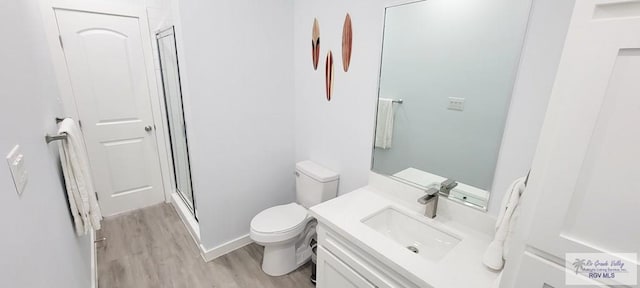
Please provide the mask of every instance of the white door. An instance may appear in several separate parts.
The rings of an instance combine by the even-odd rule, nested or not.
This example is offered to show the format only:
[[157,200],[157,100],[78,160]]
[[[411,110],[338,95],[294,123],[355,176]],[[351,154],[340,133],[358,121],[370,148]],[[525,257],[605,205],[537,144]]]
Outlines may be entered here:
[[103,215],[107,216],[155,204],[164,201],[164,196],[155,136],[155,127],[153,122],[148,78],[144,54],[144,49],[152,49],[143,46],[139,18],[65,10],[56,10],[56,16],[77,108],[85,138],[94,181]]
[[[539,195],[527,244],[529,252],[543,251],[542,255],[560,264],[566,264],[565,253],[640,253],[640,1],[580,0],[576,4],[551,98],[532,172],[530,185],[526,193]],[[535,276],[542,280],[546,277],[542,270],[520,270],[521,280],[529,273],[540,273]],[[536,284],[521,281],[521,287],[541,287]],[[606,284],[616,284],[615,280],[602,280]],[[624,258],[633,262],[637,265],[637,259]]]

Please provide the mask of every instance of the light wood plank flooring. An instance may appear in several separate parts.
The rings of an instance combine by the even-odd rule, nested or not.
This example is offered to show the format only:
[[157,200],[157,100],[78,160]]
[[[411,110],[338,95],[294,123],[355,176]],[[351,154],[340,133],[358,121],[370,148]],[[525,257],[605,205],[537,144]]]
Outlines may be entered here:
[[242,287],[287,288],[307,288],[314,287],[309,280],[311,269],[309,263],[288,275],[279,277],[270,277],[262,272],[261,265],[263,248],[253,243],[208,263],[203,261],[195,244],[173,207],[167,204],[162,204],[133,212],[103,221],[103,227],[98,233],[98,238],[107,237],[106,242],[97,244],[99,288],[140,288],[151,287],[192,288],[209,287],[238,288]]

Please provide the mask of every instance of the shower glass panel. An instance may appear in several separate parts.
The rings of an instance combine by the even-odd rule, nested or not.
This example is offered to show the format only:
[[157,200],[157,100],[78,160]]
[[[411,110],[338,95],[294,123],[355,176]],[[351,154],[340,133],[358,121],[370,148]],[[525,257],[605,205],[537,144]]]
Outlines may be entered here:
[[191,180],[190,163],[185,123],[179,70],[174,26],[156,33],[160,63],[168,128],[170,138],[171,154],[173,162],[175,188],[195,217],[195,201],[193,195]]

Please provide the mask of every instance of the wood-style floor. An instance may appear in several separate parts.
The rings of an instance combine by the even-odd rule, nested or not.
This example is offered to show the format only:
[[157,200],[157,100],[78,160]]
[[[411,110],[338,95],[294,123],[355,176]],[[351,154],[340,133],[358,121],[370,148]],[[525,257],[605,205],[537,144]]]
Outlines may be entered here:
[[260,287],[269,288],[307,288],[314,287],[309,280],[311,269],[309,263],[286,276],[272,277],[262,273],[261,264],[263,248],[253,243],[208,263],[203,261],[195,244],[173,207],[167,204],[162,204],[102,221],[104,226],[97,234],[98,238],[107,237],[106,242],[97,244],[98,272],[99,288],[144,288],[148,287],[195,288],[205,287],[246,288]]

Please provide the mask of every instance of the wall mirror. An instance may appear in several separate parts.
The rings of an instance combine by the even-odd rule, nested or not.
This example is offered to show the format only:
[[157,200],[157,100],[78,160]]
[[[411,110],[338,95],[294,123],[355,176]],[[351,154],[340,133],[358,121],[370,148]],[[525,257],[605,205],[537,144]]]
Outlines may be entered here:
[[459,184],[445,196],[475,208],[486,210],[492,184],[529,15],[531,1],[491,0],[474,1],[468,0],[428,0],[386,8],[379,88],[379,94],[372,171],[427,189],[437,187],[445,180],[452,179]]

